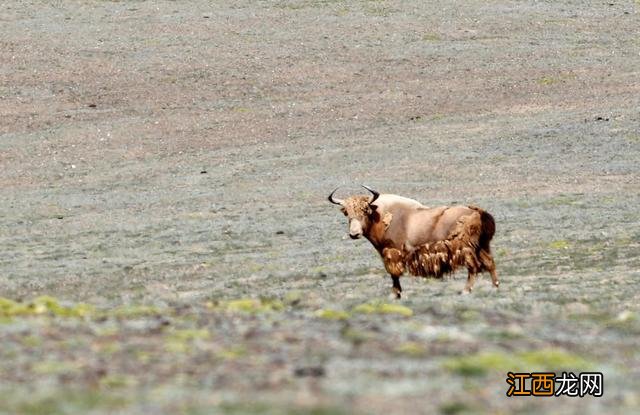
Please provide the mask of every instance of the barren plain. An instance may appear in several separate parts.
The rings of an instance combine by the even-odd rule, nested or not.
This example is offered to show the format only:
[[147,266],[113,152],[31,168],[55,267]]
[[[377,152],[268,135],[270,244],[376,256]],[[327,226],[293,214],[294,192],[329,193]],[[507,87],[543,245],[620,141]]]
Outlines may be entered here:
[[[0,1],[0,414],[198,414],[581,413],[637,413],[640,403],[640,93],[640,7],[637,1],[458,1],[436,2],[299,0],[291,1],[35,1]],[[492,244],[502,285],[495,291],[485,275],[472,295],[458,296],[466,277],[463,272],[443,281],[403,278],[404,299],[389,300],[390,281],[370,244],[345,238],[347,223],[325,196],[339,184],[343,195],[361,191],[362,182],[382,192],[410,196],[430,206],[462,202],[482,206],[494,215],[498,229]],[[603,397],[507,397],[507,371],[602,372],[605,380]]]

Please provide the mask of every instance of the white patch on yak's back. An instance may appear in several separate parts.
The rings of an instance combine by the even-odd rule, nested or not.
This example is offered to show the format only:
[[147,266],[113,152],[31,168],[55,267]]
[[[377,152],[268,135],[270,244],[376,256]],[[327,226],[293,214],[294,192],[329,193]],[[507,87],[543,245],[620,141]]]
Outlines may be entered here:
[[410,209],[425,208],[421,203],[415,200],[408,198],[396,195],[390,194],[381,194],[379,198],[372,204],[376,206],[383,212],[389,211],[391,207],[402,206]]

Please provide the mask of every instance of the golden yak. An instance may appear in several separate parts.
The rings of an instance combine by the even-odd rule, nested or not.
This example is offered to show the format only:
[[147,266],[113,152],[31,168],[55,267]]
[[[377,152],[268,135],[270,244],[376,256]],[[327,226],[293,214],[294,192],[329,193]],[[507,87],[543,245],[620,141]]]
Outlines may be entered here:
[[369,240],[381,256],[385,267],[392,279],[392,293],[400,299],[402,290],[399,279],[406,271],[415,276],[442,278],[445,274],[454,272],[458,267],[465,266],[468,271],[468,278],[462,293],[471,293],[477,274],[484,271],[490,272],[494,287],[499,286],[496,268],[490,249],[490,242],[495,232],[495,223],[493,217],[485,211],[475,206],[446,206],[430,208],[412,199],[392,194],[383,194],[363,185],[372,195],[356,195],[343,200],[334,197],[336,189],[327,197],[330,202],[341,206],[341,211],[348,217],[349,235],[353,240],[363,236]]

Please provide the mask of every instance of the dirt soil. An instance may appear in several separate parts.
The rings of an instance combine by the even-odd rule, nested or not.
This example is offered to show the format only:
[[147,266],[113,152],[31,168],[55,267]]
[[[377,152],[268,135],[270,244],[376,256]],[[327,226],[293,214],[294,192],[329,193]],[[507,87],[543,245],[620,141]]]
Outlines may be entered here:
[[[439,2],[306,0],[286,1],[0,1],[0,414],[346,413],[636,413],[640,405],[640,101],[640,4],[636,1],[455,1]],[[502,285],[495,291],[485,275],[471,295],[459,296],[466,277],[463,272],[443,281],[403,278],[406,299],[389,300],[391,282],[369,242],[346,239],[347,223],[325,196],[340,184],[339,197],[361,192],[360,182],[434,206],[453,203],[478,204],[493,214],[498,225],[493,247]],[[506,372],[603,372],[605,385],[603,397],[507,397]]]

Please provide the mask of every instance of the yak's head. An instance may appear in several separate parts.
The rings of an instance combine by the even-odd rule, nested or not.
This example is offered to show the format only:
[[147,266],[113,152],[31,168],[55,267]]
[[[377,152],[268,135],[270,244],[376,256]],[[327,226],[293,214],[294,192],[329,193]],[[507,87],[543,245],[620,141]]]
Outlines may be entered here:
[[352,196],[344,200],[334,198],[333,196],[337,188],[329,195],[328,199],[330,202],[341,206],[341,210],[344,215],[348,217],[349,225],[349,236],[353,239],[357,239],[367,233],[373,221],[372,217],[376,210],[376,206],[371,204],[381,195],[377,192],[369,187],[363,185],[363,187],[373,194],[370,196]]

